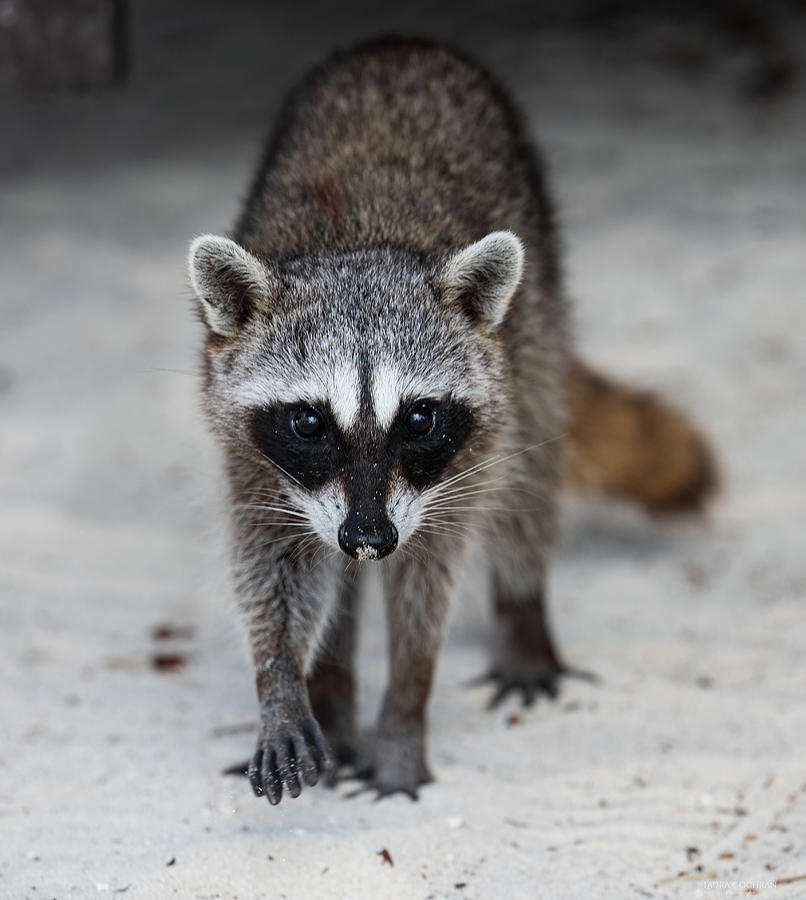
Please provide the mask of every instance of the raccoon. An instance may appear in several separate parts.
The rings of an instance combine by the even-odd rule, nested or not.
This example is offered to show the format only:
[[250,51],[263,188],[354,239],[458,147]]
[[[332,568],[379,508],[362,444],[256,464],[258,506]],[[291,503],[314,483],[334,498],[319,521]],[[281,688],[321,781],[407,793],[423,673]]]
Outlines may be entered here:
[[[247,773],[255,793],[273,804],[351,763],[380,795],[417,792],[431,777],[426,760],[426,710],[450,596],[470,535],[479,534],[488,559],[495,628],[490,678],[494,703],[515,692],[528,704],[541,694],[553,697],[565,668],[554,647],[544,611],[546,560],[555,533],[557,493],[567,477],[583,488],[635,499],[654,511],[698,508],[715,486],[714,464],[705,441],[683,416],[650,395],[630,392],[592,372],[573,357],[553,213],[540,160],[509,97],[485,69],[448,45],[422,40],[384,37],[332,58],[289,93],[232,237],[202,235],[191,243],[188,269],[206,331],[203,376],[205,410],[223,451],[229,484],[235,586],[249,631],[260,711],[259,739]],[[357,759],[353,658],[361,570],[371,560],[380,567],[388,625],[389,679],[370,756]]]

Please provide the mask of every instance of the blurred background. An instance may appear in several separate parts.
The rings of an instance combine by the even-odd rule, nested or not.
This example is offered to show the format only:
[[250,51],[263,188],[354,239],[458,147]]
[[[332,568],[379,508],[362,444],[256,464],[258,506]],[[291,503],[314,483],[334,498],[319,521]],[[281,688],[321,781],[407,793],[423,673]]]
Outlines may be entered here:
[[[802,2],[597,2],[325,3],[0,0],[0,829],[0,897],[85,896],[124,890],[131,896],[454,896],[569,897],[690,895],[697,877],[780,878],[774,897],[795,896],[806,865],[802,749],[806,736],[803,598],[806,591],[806,351],[806,5]],[[218,773],[251,750],[255,712],[250,672],[227,579],[216,455],[201,422],[196,375],[202,337],[185,276],[185,250],[194,234],[230,228],[282,94],[308,69],[337,47],[388,31],[446,37],[486,62],[513,92],[548,159],[581,351],[608,372],[667,393],[696,416],[714,440],[724,468],[724,493],[707,522],[663,525],[626,510],[569,502],[552,585],[552,611],[567,659],[601,674],[603,687],[570,684],[560,705],[486,715],[483,696],[461,686],[484,666],[485,598],[468,586],[457,606],[433,704],[432,759],[439,780],[418,806],[396,799],[376,806],[317,789],[274,811],[252,801],[245,786]],[[377,603],[370,601],[362,651],[364,719],[371,721],[384,677],[383,626]],[[381,865],[375,851],[387,846],[397,865]]]

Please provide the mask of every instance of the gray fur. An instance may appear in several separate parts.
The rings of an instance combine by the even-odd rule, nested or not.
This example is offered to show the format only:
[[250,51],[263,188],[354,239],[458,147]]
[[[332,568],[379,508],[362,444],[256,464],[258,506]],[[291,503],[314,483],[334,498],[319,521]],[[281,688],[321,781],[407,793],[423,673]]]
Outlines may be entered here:
[[[473,408],[473,430],[436,485],[417,492],[392,471],[386,509],[401,535],[399,549],[382,565],[390,626],[390,682],[368,771],[378,792],[404,791],[413,795],[429,776],[425,760],[425,711],[452,583],[470,530],[484,532],[501,622],[493,675],[503,691],[519,686],[527,697],[561,672],[542,615],[545,555],[553,537],[562,417],[560,385],[568,357],[565,303],[559,286],[552,213],[544,193],[540,164],[507,97],[483,69],[449,48],[428,42],[387,39],[371,43],[330,61],[290,94],[234,235],[237,245],[205,237],[191,247],[191,272],[209,330],[205,360],[205,403],[212,427],[226,451],[232,506],[236,586],[249,628],[261,711],[261,731],[250,774],[254,789],[276,803],[284,791],[293,796],[333,763],[310,704],[306,677],[318,708],[349,710],[327,728],[343,762],[353,729],[351,700],[334,700],[335,683],[351,685],[352,621],[339,610],[342,561],[331,552],[346,496],[338,479],[323,492],[305,491],[254,448],[246,424],[249,411],[269,402],[328,401],[338,406],[344,426],[371,448],[370,423],[380,434],[399,403],[425,396],[457,395]],[[531,611],[521,623],[521,606]]]
[[466,311],[483,326],[496,328],[502,323],[522,276],[524,260],[524,250],[519,238],[510,232],[502,231],[490,234],[473,244],[459,251],[449,259],[438,281],[438,287],[446,303],[458,303],[464,306]]
[[268,311],[272,298],[278,294],[281,287],[276,279],[262,263],[230,239],[213,235],[202,235],[194,240],[190,246],[188,264],[191,283],[200,301],[207,324],[216,333],[229,337],[236,334],[241,323],[246,317],[258,310]]

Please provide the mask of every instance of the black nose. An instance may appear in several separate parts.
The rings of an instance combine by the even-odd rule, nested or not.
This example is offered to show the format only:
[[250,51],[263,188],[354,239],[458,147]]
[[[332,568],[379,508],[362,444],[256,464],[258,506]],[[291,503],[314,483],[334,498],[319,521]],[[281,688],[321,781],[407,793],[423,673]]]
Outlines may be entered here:
[[398,531],[392,523],[384,519],[369,521],[360,520],[356,515],[350,514],[339,530],[338,537],[340,547],[349,555],[358,559],[379,559],[385,557],[395,550],[398,540]]

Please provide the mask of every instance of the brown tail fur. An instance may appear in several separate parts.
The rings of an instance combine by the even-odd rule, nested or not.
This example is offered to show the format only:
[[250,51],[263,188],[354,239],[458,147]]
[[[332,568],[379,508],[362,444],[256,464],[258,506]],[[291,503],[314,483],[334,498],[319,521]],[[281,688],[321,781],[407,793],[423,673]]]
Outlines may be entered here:
[[633,500],[654,514],[696,512],[702,510],[717,487],[717,469],[711,449],[703,436],[685,416],[654,394],[625,387],[594,372],[575,360],[569,370],[566,387],[570,411],[566,452],[566,464],[570,482],[577,489]]

